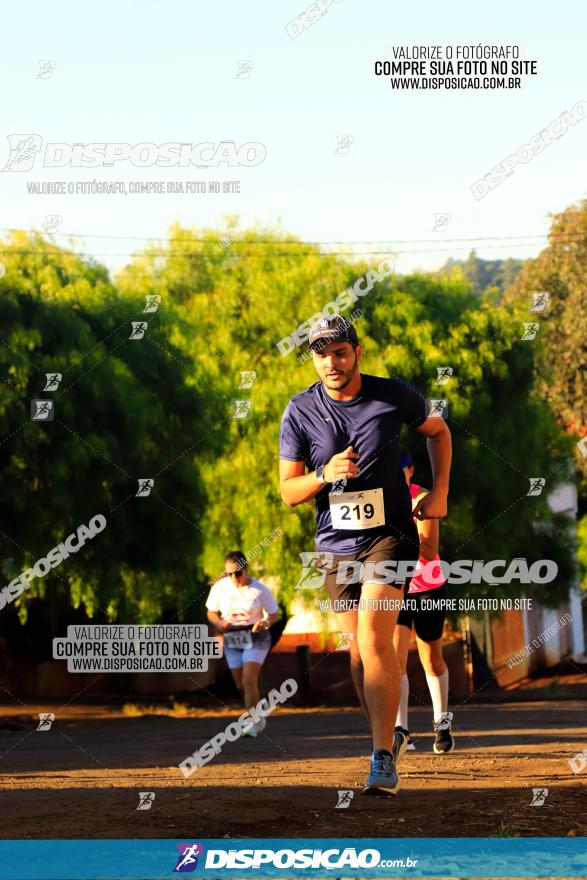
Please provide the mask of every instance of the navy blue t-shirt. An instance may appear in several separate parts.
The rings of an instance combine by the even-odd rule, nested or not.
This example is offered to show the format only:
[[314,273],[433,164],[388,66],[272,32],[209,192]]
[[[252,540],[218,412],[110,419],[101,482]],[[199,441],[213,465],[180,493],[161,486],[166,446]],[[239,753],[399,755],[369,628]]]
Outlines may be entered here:
[[400,528],[411,520],[411,497],[399,460],[399,435],[403,424],[416,428],[426,420],[429,410],[426,399],[412,386],[393,379],[362,374],[361,390],[352,399],[344,401],[335,400],[327,394],[320,380],[291,399],[283,414],[280,432],[280,458],[292,461],[304,461],[311,472],[351,445],[360,458],[354,459],[361,471],[358,477],[347,479],[343,492],[353,492],[378,488],[383,490],[385,525],[359,530],[333,529],[329,503],[332,485],[328,484],[316,495],[316,545],[319,550],[341,555],[356,554],[374,538],[389,533],[389,526]]

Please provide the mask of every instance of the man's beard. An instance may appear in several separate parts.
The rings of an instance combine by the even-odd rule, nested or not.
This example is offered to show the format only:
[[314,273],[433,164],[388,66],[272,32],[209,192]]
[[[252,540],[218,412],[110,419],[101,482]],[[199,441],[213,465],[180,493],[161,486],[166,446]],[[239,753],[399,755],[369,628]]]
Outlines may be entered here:
[[[327,388],[339,391],[345,389],[352,380],[356,372],[358,364],[358,356],[355,351],[355,361],[351,369],[347,371],[341,371],[341,375],[337,377],[326,377],[323,381]],[[329,382],[335,382],[338,384],[329,384]]]

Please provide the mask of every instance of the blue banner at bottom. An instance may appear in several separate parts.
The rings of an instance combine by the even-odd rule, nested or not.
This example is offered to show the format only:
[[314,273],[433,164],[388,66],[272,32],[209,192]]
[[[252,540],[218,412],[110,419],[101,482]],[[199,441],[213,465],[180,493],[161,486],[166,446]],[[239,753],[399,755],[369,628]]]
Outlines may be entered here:
[[0,877],[4,880],[148,880],[189,875],[200,880],[214,878],[338,878],[587,878],[587,838],[466,839],[460,838],[286,839],[196,839],[191,840],[16,840],[0,842]]

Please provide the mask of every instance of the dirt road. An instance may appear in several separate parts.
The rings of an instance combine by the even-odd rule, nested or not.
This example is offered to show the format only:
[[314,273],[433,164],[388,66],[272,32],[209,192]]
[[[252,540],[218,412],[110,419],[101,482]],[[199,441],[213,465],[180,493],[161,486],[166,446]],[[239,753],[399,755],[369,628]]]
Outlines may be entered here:
[[[414,708],[410,713],[418,751],[407,754],[400,766],[403,787],[398,796],[384,799],[362,797],[359,792],[366,775],[370,742],[363,718],[356,710],[276,710],[263,737],[229,743],[217,758],[185,780],[177,764],[238,716],[236,710],[179,718],[160,716],[128,717],[109,707],[7,706],[0,707],[0,803],[4,838],[124,838],[321,837],[584,836],[587,832],[587,768],[574,775],[567,761],[587,746],[587,702],[575,701],[461,707],[454,721],[457,749],[446,757],[433,754],[429,710]],[[56,711],[56,719],[49,731],[37,731],[38,712]],[[336,809],[339,788],[354,791],[349,808]],[[140,792],[156,792],[150,810],[137,810]],[[533,788],[549,789],[543,806],[531,806]]]

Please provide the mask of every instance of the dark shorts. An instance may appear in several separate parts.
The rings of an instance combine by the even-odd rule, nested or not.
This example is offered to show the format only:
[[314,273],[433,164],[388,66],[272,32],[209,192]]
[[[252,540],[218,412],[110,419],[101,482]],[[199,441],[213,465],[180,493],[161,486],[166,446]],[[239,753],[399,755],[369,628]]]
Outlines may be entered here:
[[[375,568],[375,563],[411,561],[419,559],[419,539],[416,526],[411,519],[405,526],[396,528],[389,526],[387,534],[374,537],[365,548],[353,555],[339,556],[334,555],[332,562],[325,560],[326,553],[317,562],[317,567],[325,576],[324,584],[332,604],[332,611],[341,612],[358,608],[363,582],[379,582],[384,583],[397,592],[397,597],[400,601],[409,588],[410,579],[397,579],[391,568],[387,573],[380,568],[379,573]],[[353,566],[349,565],[341,566],[341,563],[357,563]],[[316,547],[316,554],[320,552]]]
[[411,630],[413,624],[417,635],[422,641],[429,642],[435,641],[441,638],[446,617],[446,611],[442,609],[433,609],[421,608],[422,599],[431,600],[440,600],[448,598],[448,589],[446,583],[440,587],[430,590],[406,596],[408,603],[411,607],[405,610],[401,610],[396,625],[402,625]]

